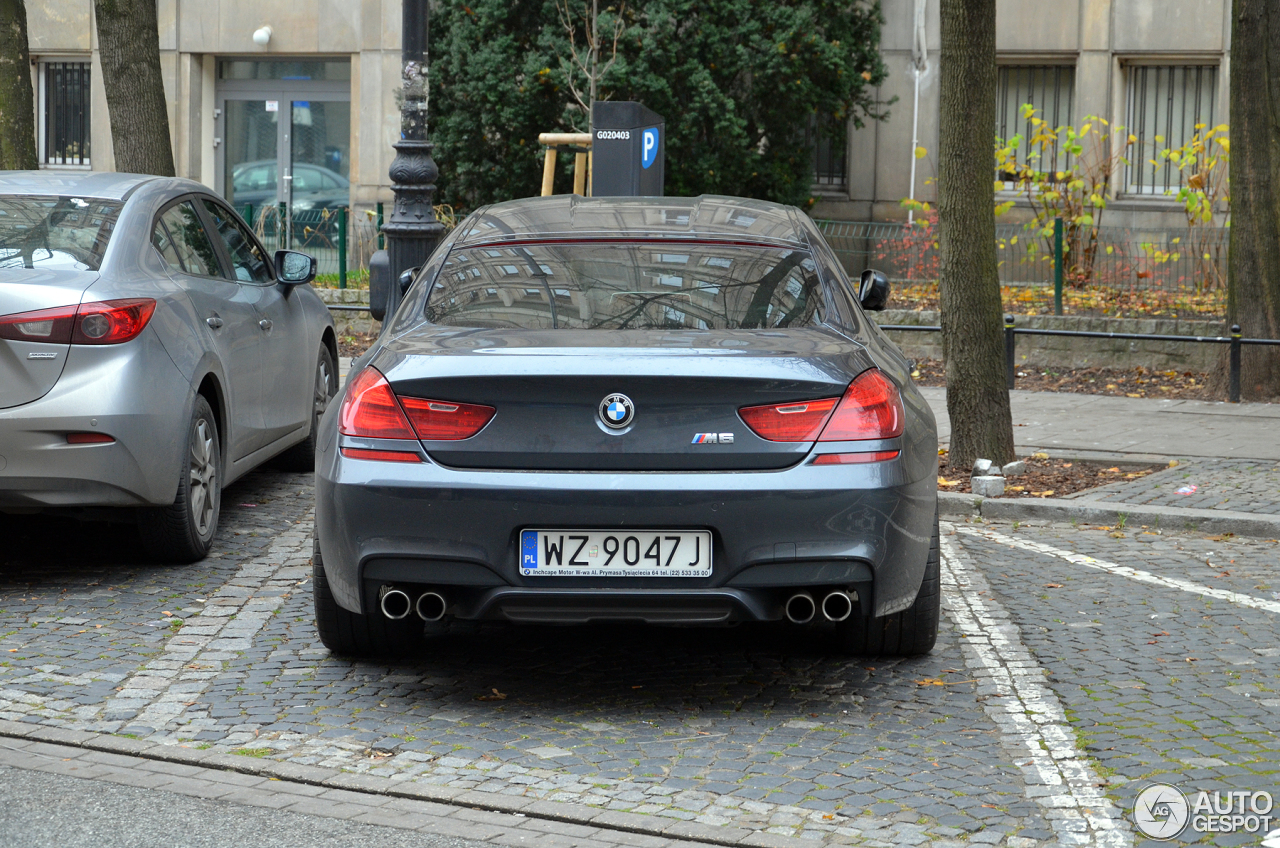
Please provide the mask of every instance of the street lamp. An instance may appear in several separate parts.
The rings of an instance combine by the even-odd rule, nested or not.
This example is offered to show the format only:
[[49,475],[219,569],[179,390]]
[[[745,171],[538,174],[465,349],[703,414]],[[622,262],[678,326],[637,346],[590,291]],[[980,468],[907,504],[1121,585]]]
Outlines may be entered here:
[[444,227],[435,217],[433,205],[438,168],[431,155],[432,145],[428,140],[427,120],[429,99],[427,53],[429,22],[428,0],[402,0],[402,72],[401,139],[393,145],[396,155],[389,170],[395,204],[382,230],[386,237],[389,271],[386,313],[388,317],[396,310],[402,293],[396,281],[404,271],[421,266],[443,237]]

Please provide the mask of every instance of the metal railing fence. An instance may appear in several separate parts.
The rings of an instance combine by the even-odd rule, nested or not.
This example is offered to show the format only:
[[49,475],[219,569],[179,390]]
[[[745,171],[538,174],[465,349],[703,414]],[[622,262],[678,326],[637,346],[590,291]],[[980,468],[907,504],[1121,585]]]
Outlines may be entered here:
[[293,249],[308,253],[317,259],[317,276],[333,278],[339,288],[346,288],[355,272],[366,270],[371,253],[386,246],[381,230],[384,209],[381,202],[369,211],[352,213],[349,207],[332,207],[306,210],[294,209],[291,214],[284,203],[260,206],[244,205],[237,211],[269,249]]
[[[1217,227],[1150,230],[1104,227],[1075,227],[1065,226],[1062,265],[1064,284],[1068,289],[1088,287],[1118,291],[1156,291],[1174,294],[1201,294],[1225,289],[1229,230]],[[882,271],[893,281],[906,284],[937,283],[940,266],[936,227],[924,218],[911,228],[901,223],[875,223],[822,220],[814,221],[847,270],[855,275],[870,266]],[[1029,229],[1019,224],[997,224],[996,242],[1000,281],[1003,286],[1053,287],[1056,270],[1053,229]]]
[[[1016,388],[1016,335],[1054,336],[1163,342],[1225,344],[1230,345],[1228,372],[1229,379],[1228,398],[1231,403],[1240,403],[1241,354],[1243,345],[1280,346],[1280,339],[1265,339],[1243,338],[1240,325],[1231,325],[1228,336],[1183,336],[1156,334],[1058,330],[1026,327],[1017,327],[1013,315],[1006,315],[1004,321],[1005,356],[1007,388],[1012,389]],[[941,332],[941,327],[937,325],[880,325],[880,329],[886,331],[900,331]]]

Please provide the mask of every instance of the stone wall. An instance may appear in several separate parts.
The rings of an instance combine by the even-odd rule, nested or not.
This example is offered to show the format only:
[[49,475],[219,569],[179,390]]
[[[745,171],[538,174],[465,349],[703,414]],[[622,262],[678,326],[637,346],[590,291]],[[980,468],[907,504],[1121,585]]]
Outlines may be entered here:
[[[1129,368],[1140,366],[1160,370],[1210,371],[1226,353],[1227,345],[1129,340],[1018,335],[1017,340],[1017,363],[1021,365],[1073,368],[1100,367]],[[1221,321],[1163,318],[1135,319],[1076,316],[1016,316],[1016,326],[1041,329],[1191,336],[1227,336],[1225,324]],[[919,331],[898,331],[887,333],[910,359],[942,358],[940,333]],[[880,325],[939,325],[939,314],[935,311],[887,310],[870,316]]]
[[[369,312],[331,311],[336,330],[340,335],[353,332],[367,333],[379,329],[381,323],[374,321]],[[322,287],[314,287],[316,292],[326,304],[341,305],[362,305],[367,307],[369,303],[369,292],[367,288],[354,288],[342,289]]]

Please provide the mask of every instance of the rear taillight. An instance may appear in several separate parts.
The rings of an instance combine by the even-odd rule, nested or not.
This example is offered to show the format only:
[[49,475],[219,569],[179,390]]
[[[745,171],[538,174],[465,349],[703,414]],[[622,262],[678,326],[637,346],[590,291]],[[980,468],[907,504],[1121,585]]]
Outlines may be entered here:
[[368,367],[359,373],[352,381],[347,391],[340,411],[339,428],[343,435],[371,438],[394,439],[415,439],[414,434],[405,415],[384,376],[374,368]]
[[71,343],[98,345],[123,343],[132,340],[144,329],[154,313],[156,305],[155,300],[144,298],[98,302],[81,304],[75,319]]
[[137,298],[88,303],[10,315],[0,317],[0,338],[19,341],[95,345],[117,344],[132,340],[143,330],[154,313],[156,301],[148,298]]
[[776,442],[848,441],[893,438],[901,435],[905,416],[899,393],[895,385],[876,368],[864,372],[852,382],[842,397],[741,408],[739,414],[746,425],[760,438]]
[[63,344],[70,344],[74,321],[78,306],[63,307],[8,315],[0,317],[0,338],[18,341],[41,342]]
[[419,439],[440,441],[467,439],[479,433],[493,417],[496,411],[493,407],[481,405],[403,397],[400,400]]
[[741,408],[739,414],[746,425],[758,436],[766,440],[776,442],[811,442],[817,437],[840,398],[829,398],[802,402]]
[[905,419],[904,409],[897,386],[877,369],[871,369],[862,373],[851,383],[819,437],[820,442],[868,440],[894,438],[902,435]]
[[469,438],[485,427],[495,414],[495,408],[481,405],[396,396],[383,375],[372,367],[368,367],[355,377],[347,391],[340,413],[340,431],[343,435],[385,439],[418,439],[430,441],[451,441]]

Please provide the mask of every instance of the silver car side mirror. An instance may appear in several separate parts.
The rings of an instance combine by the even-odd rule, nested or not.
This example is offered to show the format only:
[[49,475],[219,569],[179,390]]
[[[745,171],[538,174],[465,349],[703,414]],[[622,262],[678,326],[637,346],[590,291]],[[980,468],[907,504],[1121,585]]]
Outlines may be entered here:
[[308,283],[315,279],[317,268],[317,262],[315,258],[307,254],[295,251],[285,250],[277,250],[274,255],[274,263],[277,280],[281,285],[292,286]]

